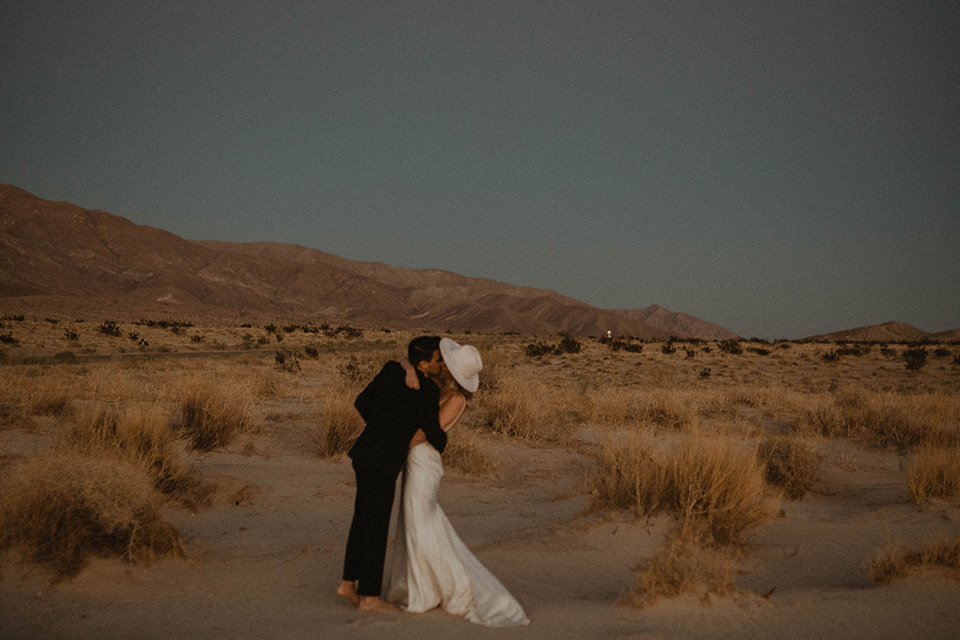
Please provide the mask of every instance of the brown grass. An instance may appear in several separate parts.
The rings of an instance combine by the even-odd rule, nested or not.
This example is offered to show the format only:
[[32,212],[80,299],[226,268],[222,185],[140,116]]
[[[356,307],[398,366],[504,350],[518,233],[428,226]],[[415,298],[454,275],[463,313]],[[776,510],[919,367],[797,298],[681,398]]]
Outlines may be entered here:
[[960,448],[927,445],[919,449],[910,456],[907,478],[908,490],[911,500],[917,503],[929,498],[960,498]]
[[815,478],[819,465],[819,455],[796,436],[781,436],[764,440],[759,444],[758,455],[765,468],[765,478],[768,483],[781,489],[786,497],[792,500],[798,500],[804,497]]
[[664,598],[672,598],[686,594],[694,594],[706,602],[711,595],[723,596],[735,591],[734,578],[736,566],[736,556],[727,548],[705,547],[693,541],[674,537],[661,552],[635,567],[636,583],[631,592],[621,598],[620,603],[642,609]]
[[456,469],[464,473],[474,475],[492,475],[498,467],[498,460],[488,452],[488,449],[478,433],[465,425],[458,425],[449,434],[448,443],[443,455],[443,463],[445,467]]
[[157,405],[134,404],[126,407],[122,410],[85,407],[79,410],[75,420],[64,428],[61,441],[63,446],[93,457],[112,456],[125,460],[141,467],[149,473],[157,489],[164,493],[182,492],[189,484],[187,467],[176,444],[167,414]]
[[863,392],[847,390],[839,390],[832,394],[814,401],[813,405],[802,412],[796,428],[802,432],[833,437],[862,435],[882,446],[890,446],[904,450],[927,444],[950,444],[960,442],[960,399],[944,394],[912,394]]
[[655,389],[651,390],[622,387],[616,388],[605,387],[588,391],[586,400],[590,409],[590,421],[598,425],[620,427],[626,425],[652,426],[673,430],[683,430],[697,425],[697,408],[700,398],[698,393],[676,389]]
[[936,569],[946,569],[956,578],[960,578],[960,536],[954,539],[937,541],[929,543],[922,549],[915,551],[895,546],[890,546],[882,550],[872,557],[869,563],[868,574],[874,585],[887,584],[917,571]]
[[250,415],[248,390],[242,385],[219,385],[212,381],[199,380],[193,382],[187,389],[180,404],[180,417],[177,427],[186,433],[194,449],[208,451],[229,444],[235,435],[248,429],[253,422]]
[[658,443],[649,438],[635,436],[607,442],[600,453],[597,471],[588,478],[593,510],[627,509],[642,517],[660,511],[672,512],[679,520],[681,534],[712,544],[738,544],[745,531],[770,519],[776,512],[775,505],[765,492],[764,476],[755,451],[729,440],[699,436],[681,436]]
[[566,396],[555,387],[522,375],[517,372],[511,371],[500,375],[495,388],[483,390],[476,398],[481,423],[492,431],[510,437],[538,442],[562,442],[569,438],[574,428],[582,422],[582,415],[577,409],[576,397]]
[[183,556],[182,540],[176,529],[159,518],[159,509],[162,499],[143,470],[127,462],[111,458],[91,458],[63,451],[44,454],[28,459],[12,469],[0,492],[0,548],[17,547],[31,560],[50,564],[58,577],[77,575],[91,555],[105,554],[119,556],[133,562],[147,564],[165,555]]
[[356,394],[351,391],[340,391],[326,396],[321,399],[318,411],[316,424],[311,433],[318,455],[325,458],[337,456],[346,453],[364,427],[363,421],[353,404]]

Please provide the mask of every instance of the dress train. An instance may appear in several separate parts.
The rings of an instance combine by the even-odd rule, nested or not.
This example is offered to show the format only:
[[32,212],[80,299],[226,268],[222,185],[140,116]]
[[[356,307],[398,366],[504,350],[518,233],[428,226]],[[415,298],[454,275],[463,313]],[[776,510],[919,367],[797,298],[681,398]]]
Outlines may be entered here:
[[441,606],[449,613],[464,616],[472,622],[493,627],[501,627],[527,624],[529,620],[520,605],[500,582],[477,559],[462,542],[437,502],[437,493],[443,472],[441,456],[430,444],[424,443],[410,448],[404,472],[399,513],[394,538],[386,565],[385,592],[389,600],[402,604],[407,611],[422,612]]

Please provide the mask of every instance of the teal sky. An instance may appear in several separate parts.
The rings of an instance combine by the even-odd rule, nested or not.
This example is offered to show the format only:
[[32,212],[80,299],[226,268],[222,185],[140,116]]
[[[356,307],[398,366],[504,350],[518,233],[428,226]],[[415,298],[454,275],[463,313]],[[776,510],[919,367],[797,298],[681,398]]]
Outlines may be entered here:
[[602,308],[631,308],[657,304],[711,321],[746,336],[793,338],[898,319],[932,332],[960,327],[960,4],[953,2],[641,2],[342,2],[306,1],[82,2],[2,0],[0,4],[0,179],[44,198],[100,209],[192,239],[297,243],[349,258],[417,268],[432,268],[554,290]]

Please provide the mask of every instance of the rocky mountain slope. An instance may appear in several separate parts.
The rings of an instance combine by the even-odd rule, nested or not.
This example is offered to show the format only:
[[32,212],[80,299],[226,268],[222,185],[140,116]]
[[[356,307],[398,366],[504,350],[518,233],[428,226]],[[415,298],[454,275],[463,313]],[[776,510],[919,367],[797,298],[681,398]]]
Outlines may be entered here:
[[161,229],[140,225],[102,211],[84,209],[71,203],[46,201],[12,185],[1,185],[0,200],[0,300],[46,308],[101,309],[114,315],[168,314],[177,316],[208,315],[228,317],[285,317],[395,328],[518,333],[548,335],[564,331],[577,335],[621,335],[663,340],[672,336],[713,338],[723,329],[684,314],[676,314],[657,307],[647,323],[631,311],[602,310],[552,291],[519,286],[432,269],[409,269],[376,262],[353,261],[307,247],[272,243],[234,243],[211,241],[189,241]]

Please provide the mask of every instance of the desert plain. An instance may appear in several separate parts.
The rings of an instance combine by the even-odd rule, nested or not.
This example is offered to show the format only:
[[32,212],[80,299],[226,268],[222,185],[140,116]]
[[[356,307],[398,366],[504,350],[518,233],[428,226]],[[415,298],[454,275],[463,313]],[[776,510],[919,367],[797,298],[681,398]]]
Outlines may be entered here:
[[652,342],[485,334],[450,334],[456,341],[477,345],[484,359],[481,387],[463,422],[451,432],[439,502],[464,541],[523,605],[532,623],[525,627],[489,630],[438,610],[423,614],[361,614],[335,595],[352,508],[354,475],[344,452],[359,425],[351,400],[386,360],[402,357],[410,332],[274,322],[168,321],[16,315],[2,319],[0,358],[0,638],[180,638],[194,640],[238,638],[958,638],[960,630],[960,345],[705,341]]

